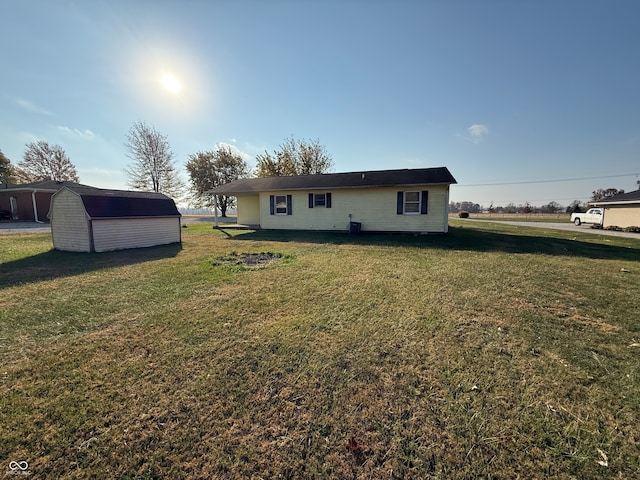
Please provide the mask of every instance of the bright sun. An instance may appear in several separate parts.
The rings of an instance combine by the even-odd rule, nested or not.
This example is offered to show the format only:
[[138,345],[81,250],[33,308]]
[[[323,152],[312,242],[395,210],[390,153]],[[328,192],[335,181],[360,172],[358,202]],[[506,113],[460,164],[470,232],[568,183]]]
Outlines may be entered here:
[[169,72],[164,72],[161,77],[160,82],[164,89],[170,93],[175,95],[179,94],[182,90],[182,85],[179,79],[173,74]]

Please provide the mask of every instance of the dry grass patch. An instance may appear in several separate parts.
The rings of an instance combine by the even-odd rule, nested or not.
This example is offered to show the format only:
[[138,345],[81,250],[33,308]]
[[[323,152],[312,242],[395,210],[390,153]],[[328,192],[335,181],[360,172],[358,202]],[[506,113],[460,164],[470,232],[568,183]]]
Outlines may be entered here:
[[[638,426],[638,349],[628,346],[640,341],[637,300],[640,289],[639,246],[623,239],[605,243],[591,237],[574,240],[536,230],[533,237],[505,226],[463,226],[443,238],[403,236],[362,236],[264,232],[229,235],[201,227],[188,228],[181,251],[154,249],[82,257],[82,269],[49,253],[46,237],[4,261],[0,274],[2,343],[0,381],[0,462],[27,460],[31,472],[41,478],[458,478],[631,478],[640,468]],[[243,252],[272,252],[279,261],[256,268],[219,259],[240,260]],[[18,281],[18,270],[29,276],[29,268],[50,270],[31,281]],[[28,260],[36,255],[46,264],[35,266]]]

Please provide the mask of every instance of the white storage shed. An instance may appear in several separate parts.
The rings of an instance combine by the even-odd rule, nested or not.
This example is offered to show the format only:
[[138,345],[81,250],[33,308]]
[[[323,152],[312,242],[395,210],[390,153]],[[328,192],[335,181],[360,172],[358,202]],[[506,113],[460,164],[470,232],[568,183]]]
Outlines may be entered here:
[[180,215],[173,200],[160,193],[100,189],[81,185],[66,185],[52,196],[49,214],[54,248],[60,250],[82,252],[100,252],[114,250],[145,247],[181,242],[181,228]]

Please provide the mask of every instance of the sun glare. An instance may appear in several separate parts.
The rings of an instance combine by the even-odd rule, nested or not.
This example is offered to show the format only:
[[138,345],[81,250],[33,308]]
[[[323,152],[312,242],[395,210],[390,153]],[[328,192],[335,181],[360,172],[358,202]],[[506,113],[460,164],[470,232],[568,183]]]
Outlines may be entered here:
[[160,82],[163,88],[168,92],[174,95],[179,94],[182,90],[182,85],[179,79],[173,74],[169,72],[164,72],[161,77]]

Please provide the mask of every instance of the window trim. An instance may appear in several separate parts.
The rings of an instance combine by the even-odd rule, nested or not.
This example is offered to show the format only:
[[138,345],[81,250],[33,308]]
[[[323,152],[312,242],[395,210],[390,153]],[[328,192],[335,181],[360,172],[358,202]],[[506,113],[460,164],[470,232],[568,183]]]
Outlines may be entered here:
[[[412,190],[408,191],[404,191],[403,206],[403,215],[420,215],[421,209],[421,197],[422,199],[421,191]],[[413,194],[417,194],[417,200],[413,201],[407,200],[408,194]],[[414,211],[407,211],[407,205],[415,206],[416,210]]]
[[[318,193],[312,192],[314,193],[308,193],[308,208],[332,208],[332,202],[331,204],[332,197],[331,192]],[[316,197],[320,197],[321,195],[324,199],[324,204],[318,204]]]
[[[426,215],[428,212],[428,190],[406,190],[406,191],[397,191],[397,215]],[[408,193],[418,193],[418,200],[407,202],[406,197]],[[407,203],[418,205],[418,211],[407,211],[406,207]]]
[[[288,194],[274,194],[269,196],[269,211],[270,215],[284,216],[288,216],[292,215],[292,195]],[[285,212],[277,212],[278,208],[276,199],[279,197],[285,197]]]

